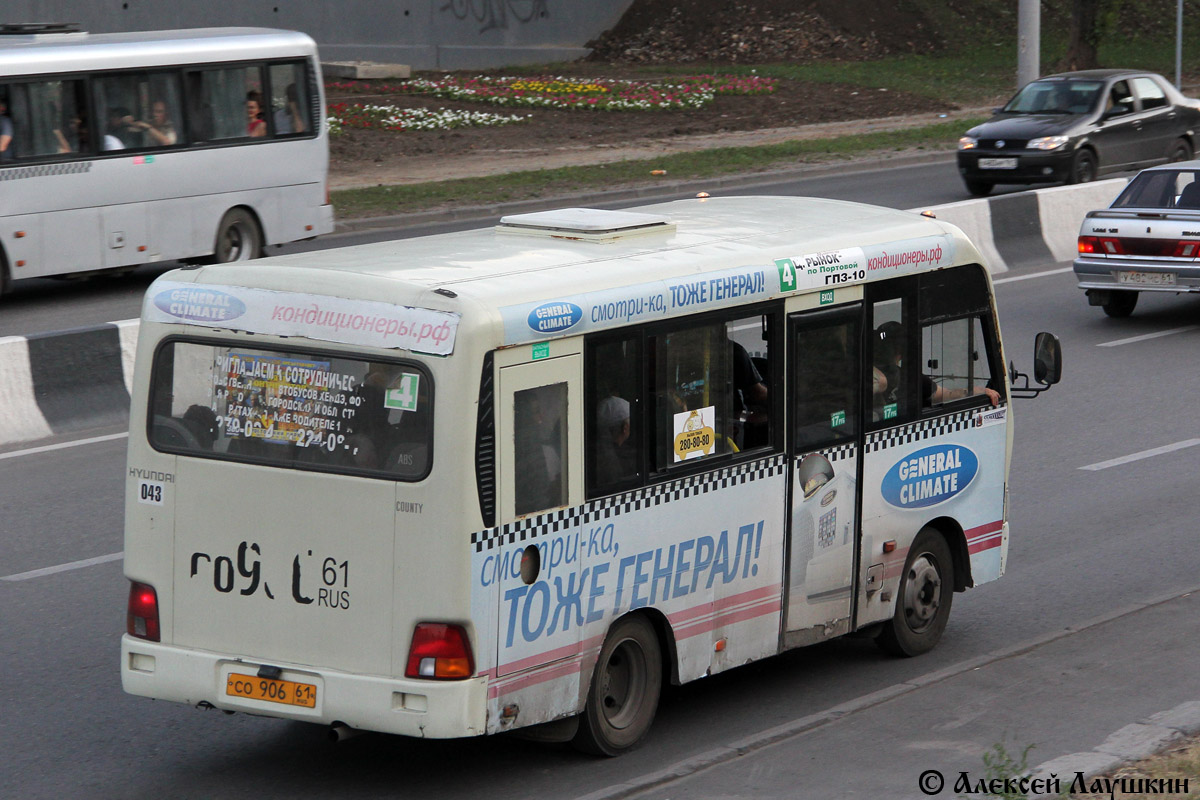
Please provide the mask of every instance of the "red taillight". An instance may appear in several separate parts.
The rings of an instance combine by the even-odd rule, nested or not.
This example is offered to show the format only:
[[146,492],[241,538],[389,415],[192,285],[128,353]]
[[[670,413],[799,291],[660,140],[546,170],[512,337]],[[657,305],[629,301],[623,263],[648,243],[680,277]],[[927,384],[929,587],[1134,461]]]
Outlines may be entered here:
[[1096,236],[1078,236],[1078,253],[1091,254],[1096,252],[1098,247],[1099,241]]
[[406,673],[408,678],[457,679],[470,677],[474,670],[472,653],[465,629],[457,625],[434,623],[418,623],[414,631]]
[[156,592],[152,586],[136,582],[131,582],[128,604],[127,623],[127,631],[129,635],[151,641],[160,641],[159,615]]
[[1198,257],[1198,250],[1200,250],[1200,241],[1194,241],[1182,240],[1177,242],[1173,256],[1179,258],[1192,258],[1194,259]]

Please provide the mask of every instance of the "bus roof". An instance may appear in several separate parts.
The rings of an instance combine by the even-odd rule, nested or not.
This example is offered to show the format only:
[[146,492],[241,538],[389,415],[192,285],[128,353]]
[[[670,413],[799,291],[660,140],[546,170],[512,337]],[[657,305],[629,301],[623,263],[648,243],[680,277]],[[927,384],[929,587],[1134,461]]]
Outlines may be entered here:
[[[183,282],[296,295],[293,317],[308,299],[329,297],[464,314],[500,314],[506,345],[767,299],[796,292],[843,286],[981,258],[955,227],[914,213],[843,201],[789,197],[730,197],[683,200],[614,212],[583,208],[505,217],[500,225],[488,228],[291,255],[168,273],[158,280],[165,286]],[[162,291],[156,282],[149,292],[145,309],[153,313],[152,298]]]
[[165,66],[230,60],[252,52],[256,57],[271,58],[315,54],[317,45],[304,33],[280,29],[245,27],[222,27],[111,33],[64,32],[0,35],[0,77],[11,77],[27,75],[67,73],[106,69]]

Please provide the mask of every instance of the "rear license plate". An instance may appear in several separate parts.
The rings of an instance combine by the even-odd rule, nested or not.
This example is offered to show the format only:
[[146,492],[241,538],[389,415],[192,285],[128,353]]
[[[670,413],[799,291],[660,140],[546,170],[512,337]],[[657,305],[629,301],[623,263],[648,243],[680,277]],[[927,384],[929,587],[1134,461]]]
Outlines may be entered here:
[[1176,273],[1154,273],[1131,271],[1119,271],[1117,274],[1117,283],[1122,284],[1149,285],[1176,285]]
[[981,169],[1017,169],[1018,158],[980,158],[977,166]]
[[275,679],[270,679],[235,673],[231,673],[227,678],[226,695],[231,696],[310,708],[316,707],[317,689],[315,685]]

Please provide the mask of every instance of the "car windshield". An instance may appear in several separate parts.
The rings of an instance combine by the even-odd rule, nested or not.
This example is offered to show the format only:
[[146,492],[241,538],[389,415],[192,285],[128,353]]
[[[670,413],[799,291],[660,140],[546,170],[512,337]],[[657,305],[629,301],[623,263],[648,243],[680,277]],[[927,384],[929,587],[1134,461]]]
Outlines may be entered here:
[[1007,113],[1036,114],[1086,114],[1095,108],[1103,86],[1100,81],[1050,79],[1032,82],[1019,91],[1002,110]]
[[1157,169],[1144,172],[1135,177],[1113,203],[1111,208],[1183,209],[1200,210],[1200,184],[1197,180],[1198,173],[1194,170],[1181,170]]

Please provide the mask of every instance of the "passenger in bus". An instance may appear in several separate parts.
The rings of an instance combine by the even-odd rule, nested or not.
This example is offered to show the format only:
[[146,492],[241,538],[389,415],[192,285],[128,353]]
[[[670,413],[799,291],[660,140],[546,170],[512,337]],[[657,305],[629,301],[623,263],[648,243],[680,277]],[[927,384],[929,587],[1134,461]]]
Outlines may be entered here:
[[14,133],[13,124],[8,112],[7,98],[0,96],[0,161],[10,161],[14,159],[15,151],[13,144]]
[[113,107],[108,110],[108,122],[101,149],[107,151],[124,149],[130,145],[128,138],[131,134],[130,125],[133,121],[132,116],[127,108],[121,107]]
[[732,368],[734,380],[734,413],[742,419],[744,425],[743,432],[739,446],[743,449],[760,446],[768,443],[769,392],[762,375],[747,351],[740,343],[730,340],[732,348]]
[[149,137],[151,146],[168,146],[176,144],[177,140],[176,130],[168,115],[167,103],[161,99],[151,102],[151,121],[130,120],[130,128],[144,132]]
[[284,107],[277,110],[274,115],[275,129],[277,134],[305,133],[304,115],[299,106],[297,86],[293,83],[287,86],[285,92],[285,102]]
[[252,137],[263,137],[267,135],[267,125],[262,116],[261,92],[253,90],[247,93],[246,109],[247,115],[247,134]]
[[637,471],[636,456],[631,440],[630,413],[630,402],[618,396],[609,396],[600,401],[597,411],[596,448],[596,484],[604,486],[619,482],[635,475]]

